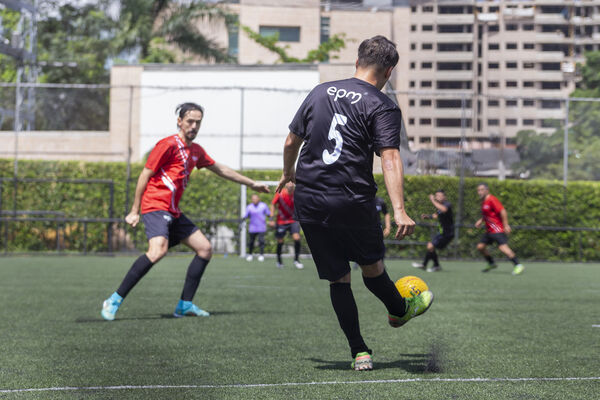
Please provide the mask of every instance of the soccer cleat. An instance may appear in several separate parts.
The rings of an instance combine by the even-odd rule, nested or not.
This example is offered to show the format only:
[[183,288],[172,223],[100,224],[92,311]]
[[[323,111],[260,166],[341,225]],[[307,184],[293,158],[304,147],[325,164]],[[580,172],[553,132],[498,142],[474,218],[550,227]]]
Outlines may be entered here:
[[246,261],[251,262],[253,260],[253,256],[250,254],[251,255],[247,255],[246,260]]
[[178,318],[186,316],[196,316],[207,317],[211,315],[208,312],[201,309],[195,305],[190,301],[179,300],[173,315]]
[[406,305],[407,309],[405,315],[401,317],[393,316],[395,315],[388,314],[388,321],[390,325],[395,328],[402,326],[411,319],[416,317],[426,312],[430,307],[435,297],[431,291],[427,290],[414,297],[409,297],[405,298]]
[[441,266],[437,265],[436,267],[435,265],[427,268],[427,272],[438,272],[442,270]]
[[495,264],[488,264],[481,272],[485,273],[491,271],[493,269],[497,268],[497,265]]
[[122,303],[123,298],[115,292],[107,299],[103,302],[103,306],[101,312],[101,316],[106,320],[111,321],[115,319],[116,312]]
[[257,257],[259,258],[257,258],[259,262],[264,262],[264,257],[262,254]]
[[276,262],[276,265],[278,269],[282,269],[284,266],[284,264],[280,262]]
[[520,275],[524,270],[524,266],[521,264],[517,264],[516,266],[515,264],[513,271],[512,270],[512,275]]
[[297,260],[294,261],[294,266],[298,269],[303,269],[304,267],[302,263]]
[[362,352],[357,354],[354,360],[351,364],[351,368],[357,371],[368,371],[373,370],[373,364],[371,356],[368,352]]
[[413,262],[412,265],[412,267],[416,268],[425,269],[425,265],[423,263]]

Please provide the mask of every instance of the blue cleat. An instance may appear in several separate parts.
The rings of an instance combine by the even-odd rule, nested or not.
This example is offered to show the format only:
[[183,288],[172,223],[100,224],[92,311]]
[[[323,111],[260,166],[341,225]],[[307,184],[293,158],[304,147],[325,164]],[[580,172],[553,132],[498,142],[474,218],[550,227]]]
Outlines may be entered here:
[[122,304],[123,298],[115,292],[111,296],[103,302],[103,308],[102,306],[101,316],[106,320],[111,321],[115,319],[116,312],[117,312],[121,304]]
[[196,316],[207,317],[210,315],[208,312],[201,309],[195,305],[190,301],[179,300],[173,315],[178,318],[186,316]]

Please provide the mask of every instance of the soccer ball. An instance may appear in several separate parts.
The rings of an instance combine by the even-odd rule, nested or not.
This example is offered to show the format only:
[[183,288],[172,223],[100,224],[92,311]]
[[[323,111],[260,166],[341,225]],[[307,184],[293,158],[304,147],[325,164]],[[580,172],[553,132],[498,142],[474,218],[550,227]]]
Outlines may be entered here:
[[409,297],[413,297],[418,295],[425,291],[429,290],[428,286],[423,280],[418,277],[414,276],[406,276],[399,279],[394,283],[401,296],[405,298]]

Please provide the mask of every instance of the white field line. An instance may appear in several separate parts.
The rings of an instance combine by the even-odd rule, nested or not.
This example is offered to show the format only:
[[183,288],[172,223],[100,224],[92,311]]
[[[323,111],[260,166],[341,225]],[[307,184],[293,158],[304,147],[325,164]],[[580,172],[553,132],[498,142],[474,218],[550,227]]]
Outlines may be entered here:
[[259,388],[303,386],[338,385],[354,384],[403,383],[455,383],[520,382],[589,381],[600,381],[600,376],[596,377],[541,377],[519,378],[432,378],[428,379],[416,378],[409,379],[375,380],[339,381],[309,382],[295,382],[264,384],[240,384],[218,385],[132,385],[110,386],[70,387],[27,388],[15,389],[0,389],[0,393],[44,392],[59,391],[125,390],[172,389],[216,389],[239,388]]
[[596,324],[592,325],[592,327],[596,328],[600,328],[600,324]]

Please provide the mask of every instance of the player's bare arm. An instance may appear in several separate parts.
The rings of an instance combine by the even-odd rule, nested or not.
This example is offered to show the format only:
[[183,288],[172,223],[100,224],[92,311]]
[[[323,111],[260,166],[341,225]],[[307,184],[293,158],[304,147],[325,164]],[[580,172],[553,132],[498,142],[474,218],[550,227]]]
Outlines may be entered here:
[[443,204],[437,201],[432,193],[431,195],[430,193],[429,198],[430,200],[435,207],[443,213],[447,212],[448,208]]
[[475,223],[475,227],[477,228],[480,228],[481,227],[483,223],[483,219],[482,218],[478,219]]
[[270,191],[267,185],[258,183],[251,179],[241,174],[227,166],[226,165],[215,162],[215,164],[207,167],[210,171],[223,178],[241,184],[243,184],[258,192],[269,193]]
[[134,200],[129,214],[125,217],[125,221],[133,227],[135,227],[139,223],[140,217],[140,207],[142,196],[150,179],[154,175],[154,171],[148,168],[144,167],[139,177],[137,182],[135,191]]
[[385,148],[380,150],[384,179],[394,212],[394,218],[398,228],[395,238],[400,240],[414,232],[415,222],[407,215],[404,204],[403,181],[403,169],[402,160],[398,148]]
[[386,213],[384,217],[385,225],[383,232],[384,237],[388,236],[390,234],[391,230],[391,218],[390,213]]
[[500,213],[501,218],[503,223],[505,233],[508,234],[510,234],[512,229],[511,228],[508,222],[508,218],[506,209],[502,209],[502,210]]
[[290,132],[287,137],[284,146],[284,163],[282,176],[278,186],[275,192],[280,192],[285,187],[286,183],[291,181],[295,183],[295,165],[298,155],[301,146],[304,140],[299,136],[295,135],[294,133]]

